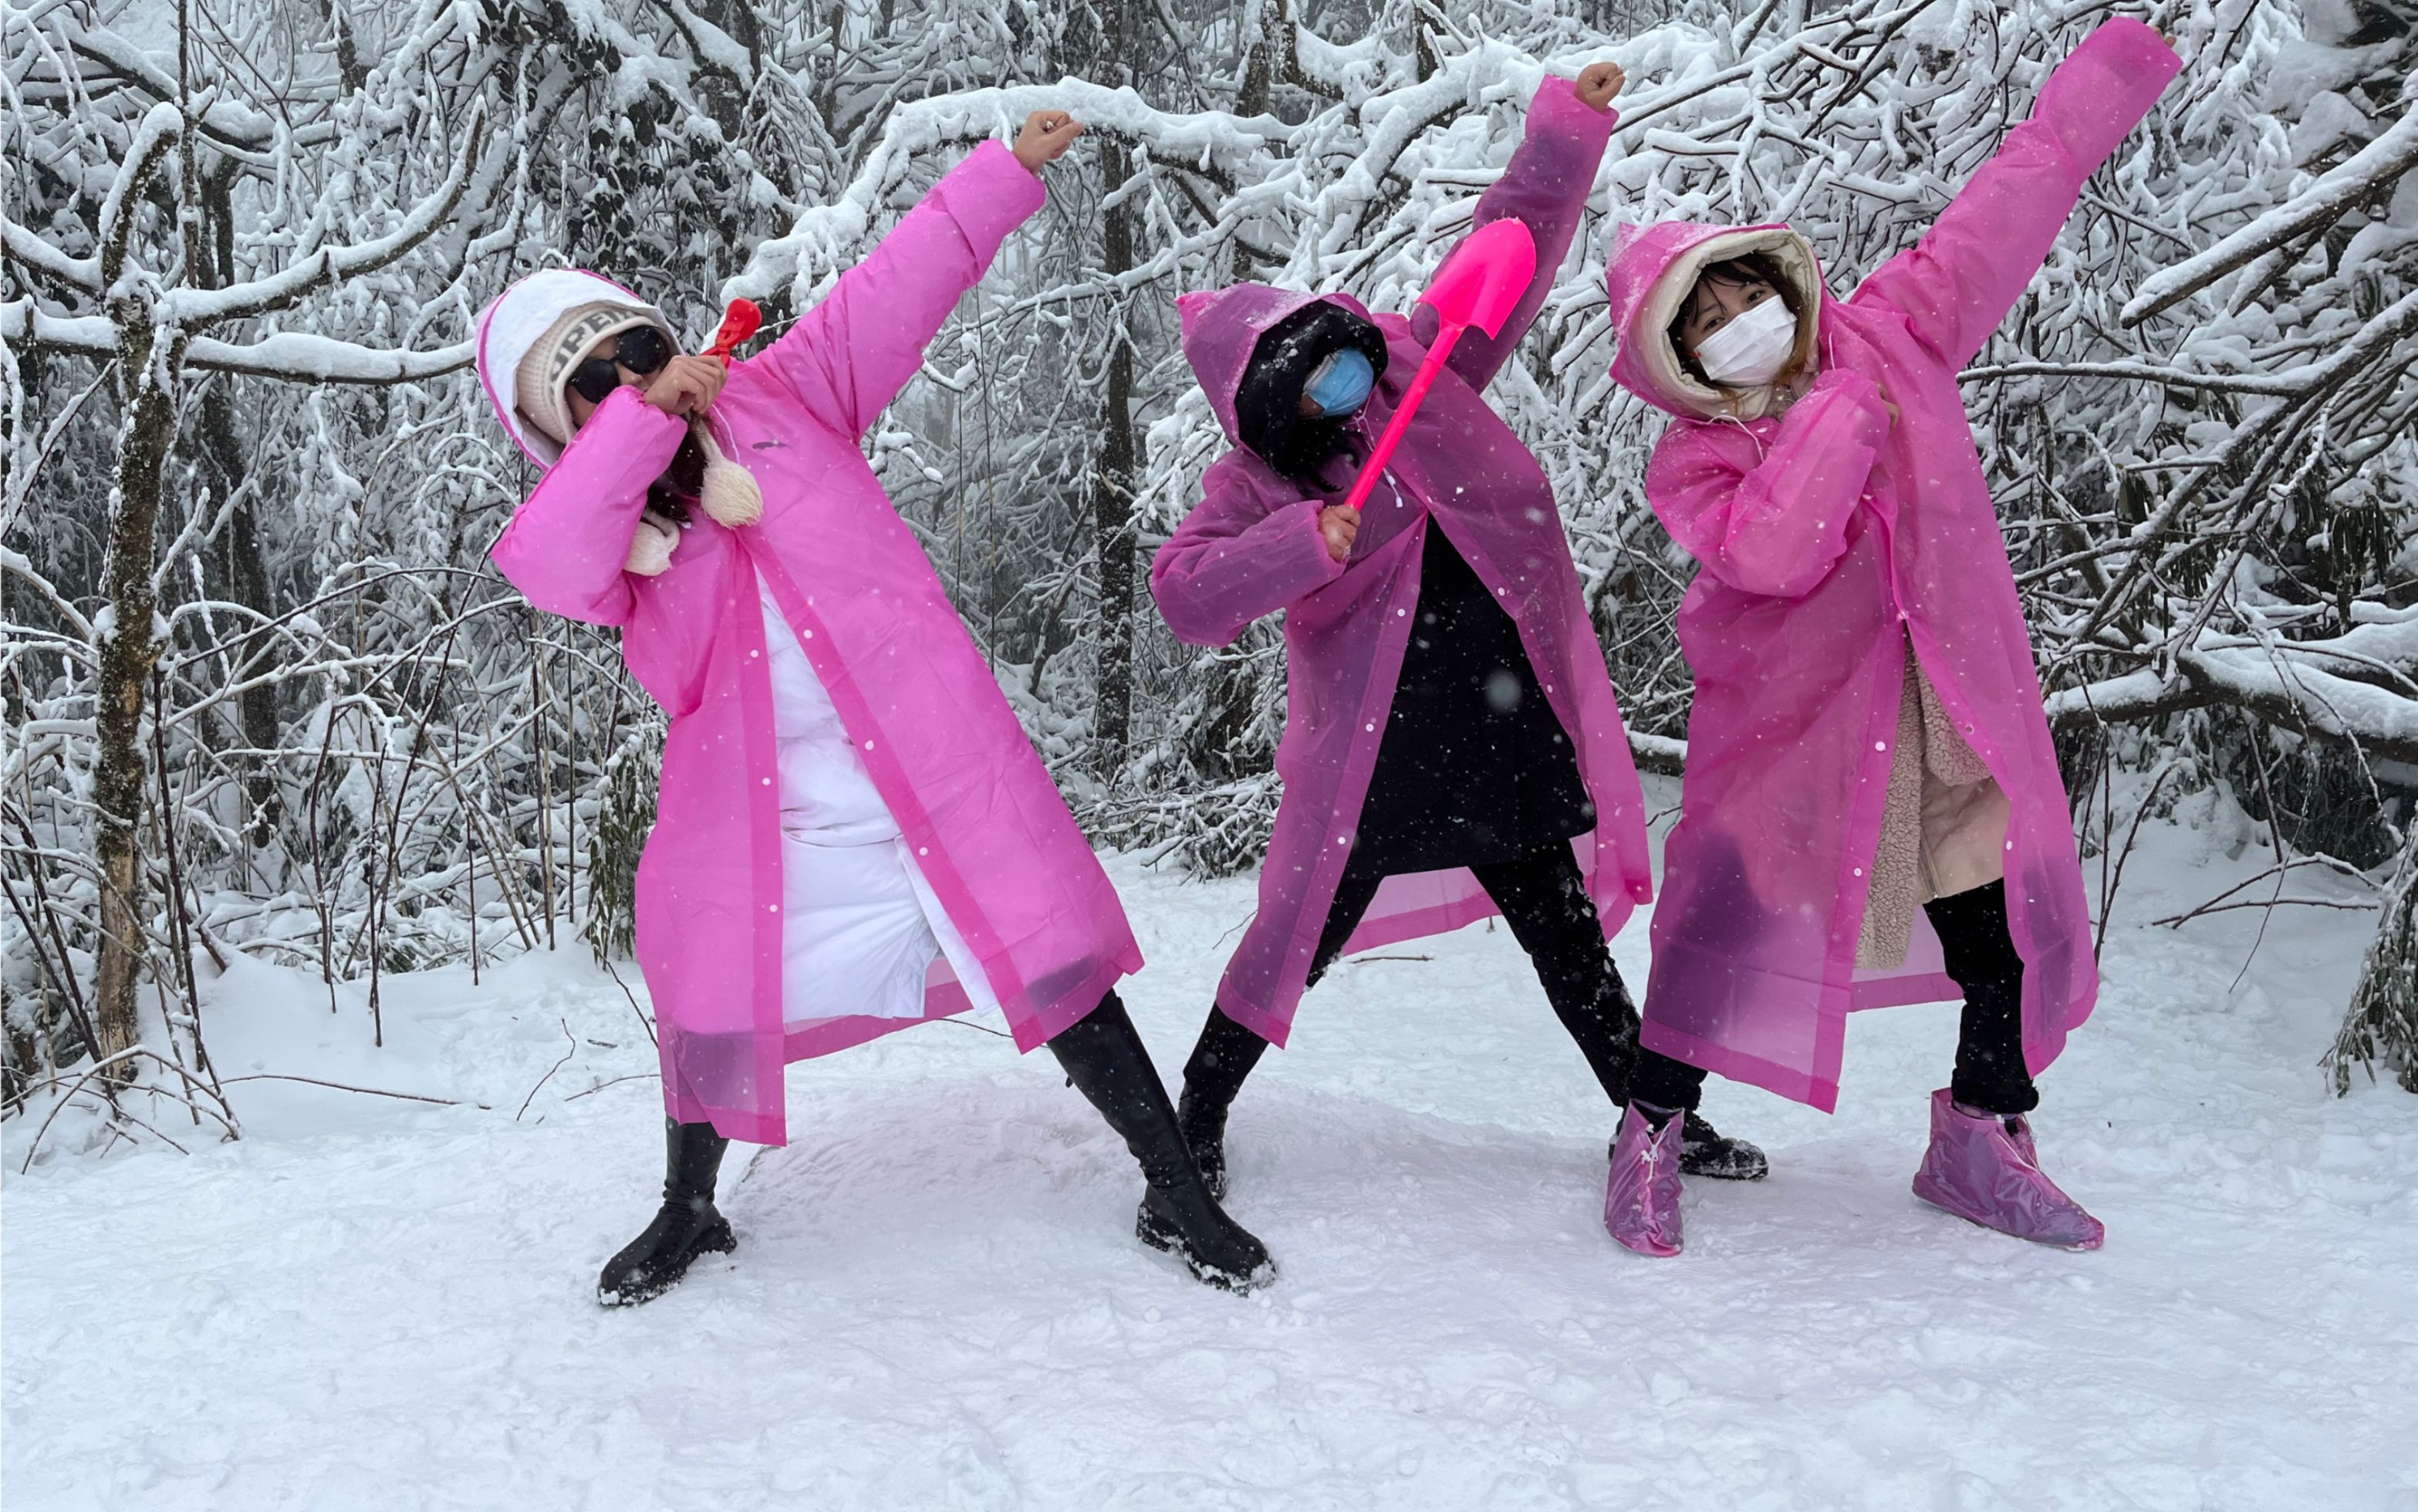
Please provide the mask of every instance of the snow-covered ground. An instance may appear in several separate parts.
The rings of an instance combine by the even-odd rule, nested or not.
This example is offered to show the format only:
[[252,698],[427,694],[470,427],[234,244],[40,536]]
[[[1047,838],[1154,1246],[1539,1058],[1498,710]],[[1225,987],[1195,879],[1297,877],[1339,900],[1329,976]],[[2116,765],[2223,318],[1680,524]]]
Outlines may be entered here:
[[[596,1267],[649,1216],[661,1153],[651,1051],[630,1000],[580,952],[389,981],[383,1051],[354,989],[332,1016],[314,978],[246,963],[209,986],[207,1030],[223,1073],[291,1073],[461,1101],[438,1107],[263,1080],[234,1088],[246,1139],[96,1156],[64,1118],[23,1176],[32,1126],[7,1125],[5,1493],[8,1508],[1406,1507],[2401,1509],[2418,1504],[2418,1101],[2386,1087],[2331,1100],[2313,1063],[2340,1015],[2373,914],[2303,908],[2243,912],[2154,927],[2265,864],[2240,820],[2204,800],[2142,832],[2107,943],[2103,1007],[2044,1082],[2043,1160],[2110,1228],[2100,1254],[2049,1253],[1958,1224],[1906,1191],[1955,1030],[1945,1006],[1859,1015],[1835,1118],[1717,1082],[1706,1109],[1773,1153],[1768,1183],[1691,1188],[1687,1255],[1653,1262],[1620,1252],[1599,1227],[1607,1109],[1506,934],[1480,926],[1344,965],[1307,1001],[1293,1048],[1271,1054],[1233,1116],[1234,1212],[1278,1252],[1280,1282],[1248,1300],[1204,1291],[1129,1235],[1137,1182],[1125,1155],[1050,1065],[970,1026],[931,1027],[790,1072],[791,1146],[730,1161],[723,1190],[742,1245],[649,1307],[606,1313],[591,1300]],[[1152,965],[1126,994],[1165,1070],[1179,1064],[1251,893],[1246,880],[1200,883],[1112,860]],[[2354,885],[2300,871],[2288,895],[2357,901]],[[1616,946],[1633,984],[1645,964],[1642,918]]]

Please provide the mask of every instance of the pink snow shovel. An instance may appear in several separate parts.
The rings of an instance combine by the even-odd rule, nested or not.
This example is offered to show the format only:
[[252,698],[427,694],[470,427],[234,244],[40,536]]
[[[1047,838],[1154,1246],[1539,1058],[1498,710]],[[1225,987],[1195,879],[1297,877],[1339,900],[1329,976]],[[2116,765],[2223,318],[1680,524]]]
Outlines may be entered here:
[[1493,337],[1534,280],[1537,249],[1524,222],[1507,218],[1492,221],[1470,235],[1418,302],[1433,308],[1442,318],[1441,329],[1344,500],[1344,507],[1358,509],[1365,502],[1463,331],[1474,326]]

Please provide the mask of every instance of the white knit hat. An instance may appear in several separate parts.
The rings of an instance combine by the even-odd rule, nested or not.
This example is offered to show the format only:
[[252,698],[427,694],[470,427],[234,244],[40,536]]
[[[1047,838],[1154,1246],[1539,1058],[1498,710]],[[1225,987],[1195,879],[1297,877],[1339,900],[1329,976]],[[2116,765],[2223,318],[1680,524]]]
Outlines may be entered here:
[[547,269],[531,274],[510,286],[481,313],[475,360],[482,384],[502,425],[528,455],[543,468],[559,459],[564,444],[550,437],[521,414],[515,398],[518,373],[524,359],[563,317],[583,306],[602,303],[621,306],[670,334],[671,327],[661,312],[628,290],[584,269]]
[[[560,392],[572,368],[604,339],[639,325],[653,325],[671,338],[671,327],[660,311],[623,287],[581,269],[546,269],[519,280],[489,304],[479,318],[476,367],[501,425],[540,467],[551,467],[568,445],[548,431],[569,432],[568,412]],[[701,419],[692,417],[689,427],[707,459],[700,501],[709,516],[732,528],[752,525],[762,515],[761,493],[751,473],[724,457]],[[530,384],[521,370],[533,359],[543,359],[546,371]],[[633,571],[639,555],[634,547]]]
[[653,329],[674,349],[677,344],[650,313],[620,300],[599,300],[576,306],[559,317],[523,357],[514,375],[513,397],[516,412],[542,435],[565,447],[577,428],[570,405],[569,387],[572,375],[607,342],[638,329]]

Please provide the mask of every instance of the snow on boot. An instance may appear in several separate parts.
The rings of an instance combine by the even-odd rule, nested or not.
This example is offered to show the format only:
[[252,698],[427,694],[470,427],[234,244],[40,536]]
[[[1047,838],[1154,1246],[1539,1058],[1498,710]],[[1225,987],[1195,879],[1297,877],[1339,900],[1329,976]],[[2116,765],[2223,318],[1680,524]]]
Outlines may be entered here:
[[2096,1250],[2104,1242],[2104,1226],[2063,1192],[2041,1170],[2027,1120],[1967,1109],[1954,1102],[1948,1089],[1933,1093],[1930,1145],[1911,1186],[1918,1198],[1971,1223],[2036,1243],[2074,1250]]
[[1243,1294],[1273,1279],[1277,1271],[1263,1245],[1222,1211],[1198,1168],[1148,1052],[1119,1000],[1111,993],[1097,1009],[1048,1042],[1071,1081],[1125,1141],[1146,1178],[1147,1189],[1137,1214],[1136,1233],[1146,1244],[1181,1259],[1198,1281]]
[[684,1123],[666,1119],[666,1171],[664,1204],[647,1229],[610,1260],[600,1275],[597,1298],[604,1306],[634,1306],[652,1300],[678,1283],[699,1254],[735,1250],[735,1234],[712,1201],[720,1163],[728,1142],[705,1123]]
[[1621,1245],[1643,1256],[1670,1257],[1682,1252],[1680,1147],[1684,1137],[1684,1120],[1676,1114],[1633,1100],[1626,1110],[1613,1148],[1604,1214],[1605,1228]]
[[[1768,1159],[1760,1148],[1746,1140],[1721,1134],[1693,1109],[1687,1109],[1684,1115],[1679,1168],[1683,1175],[1738,1181],[1759,1181],[1768,1175]],[[1607,1150],[1617,1151],[1617,1135]]]

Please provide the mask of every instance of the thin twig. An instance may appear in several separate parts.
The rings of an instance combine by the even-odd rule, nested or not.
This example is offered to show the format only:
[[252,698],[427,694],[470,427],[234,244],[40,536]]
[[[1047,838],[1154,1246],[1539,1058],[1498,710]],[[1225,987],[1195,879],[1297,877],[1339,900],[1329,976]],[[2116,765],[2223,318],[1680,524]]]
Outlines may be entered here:
[[518,1122],[538,1092],[564,1064],[568,1063],[576,1054],[577,1041],[568,1029],[566,1019],[558,1018],[570,1046],[565,1054],[532,1088],[516,1113],[514,1122]]
[[356,1086],[325,1079],[288,1074],[257,1073],[224,1078],[225,1084],[262,1080],[290,1081],[353,1092],[445,1106],[474,1106],[483,1110],[492,1107],[483,1103],[467,1104],[461,1100]]
[[660,1045],[653,1023],[635,1000],[635,995],[620,976],[612,962],[605,958],[603,963],[611,978],[621,990],[649,1037],[650,1044]]
[[647,1072],[628,1075],[609,1079],[580,1092],[570,1094],[563,1101],[578,1100],[613,1086],[635,1080],[660,1079],[660,1072]]
[[2267,900],[2246,900],[2213,906],[2205,906],[2183,913],[2154,921],[2154,924],[2174,927],[2196,919],[2227,911],[2248,909],[2264,910],[2281,907],[2303,906],[2331,909],[2345,911],[2379,911],[2380,903],[2277,897]]

